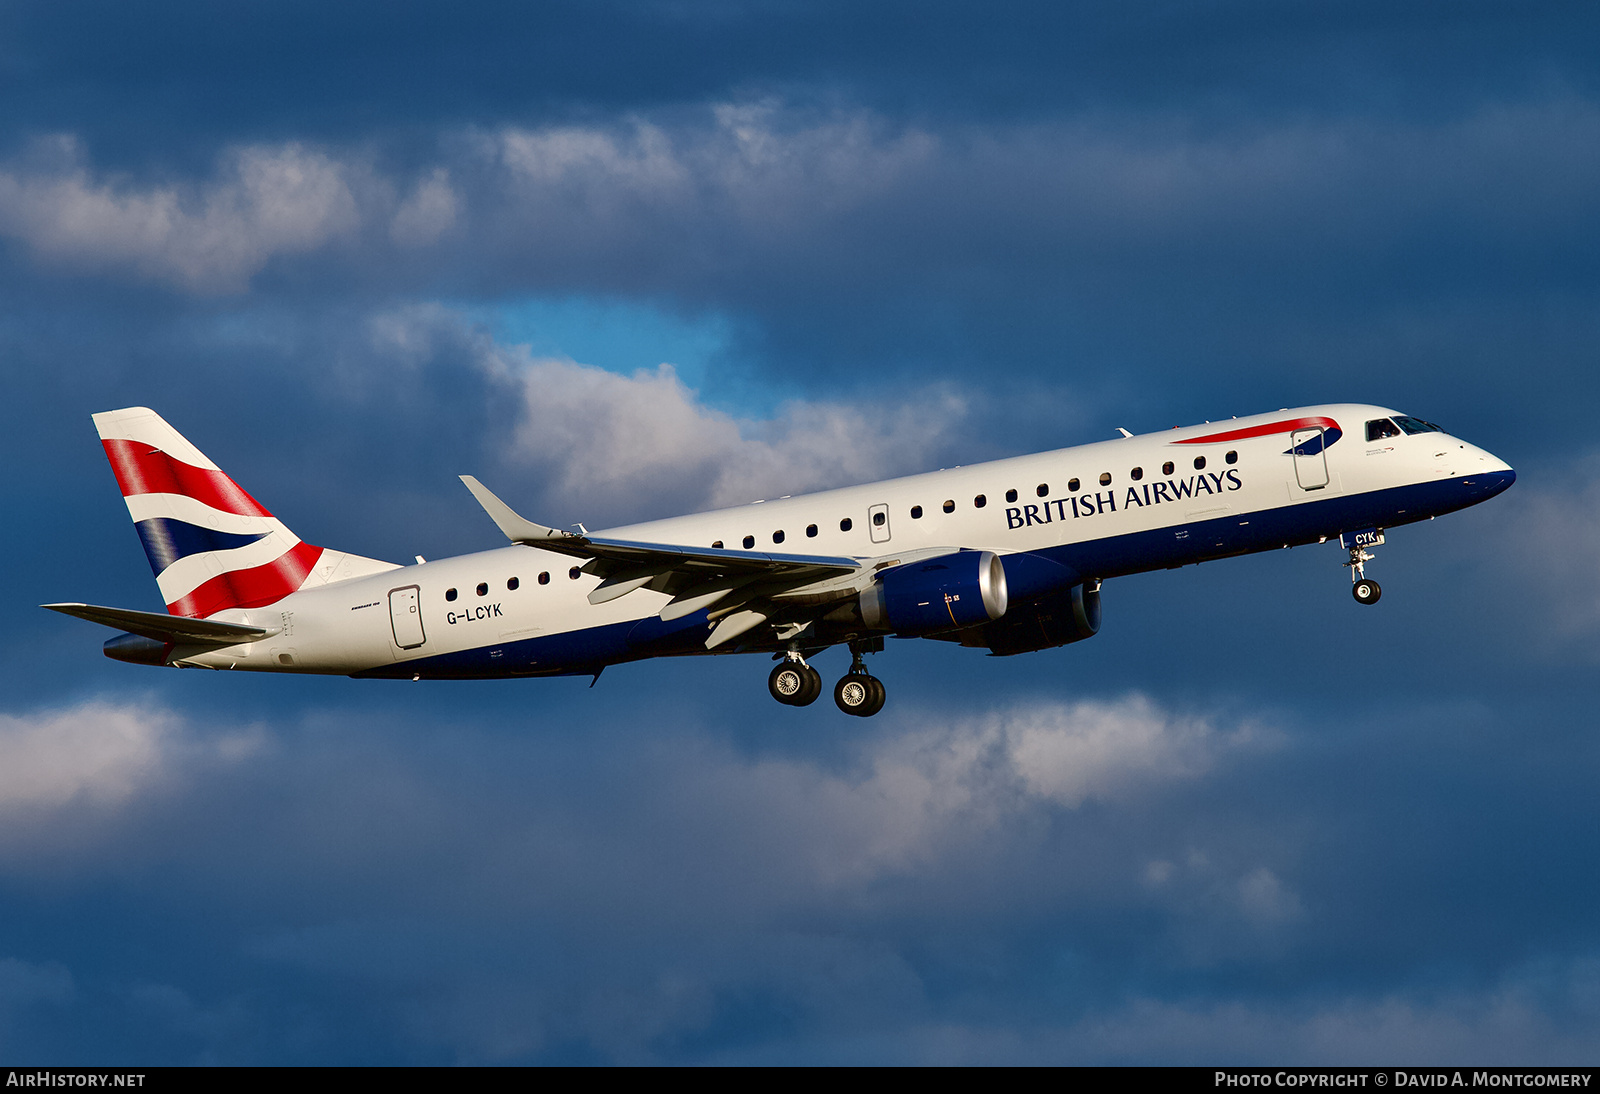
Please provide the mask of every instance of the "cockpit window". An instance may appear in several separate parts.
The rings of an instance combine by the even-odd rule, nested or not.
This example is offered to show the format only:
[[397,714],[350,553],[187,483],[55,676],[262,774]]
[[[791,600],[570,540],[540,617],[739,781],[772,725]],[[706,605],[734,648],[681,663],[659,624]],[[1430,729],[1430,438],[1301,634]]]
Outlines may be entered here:
[[1397,415],[1393,420],[1408,434],[1415,434],[1433,432],[1443,432],[1442,428],[1432,423],[1409,416]]
[[1366,437],[1368,442],[1372,442],[1387,438],[1399,436],[1401,432],[1400,428],[1393,422],[1386,418],[1368,421],[1366,425]]

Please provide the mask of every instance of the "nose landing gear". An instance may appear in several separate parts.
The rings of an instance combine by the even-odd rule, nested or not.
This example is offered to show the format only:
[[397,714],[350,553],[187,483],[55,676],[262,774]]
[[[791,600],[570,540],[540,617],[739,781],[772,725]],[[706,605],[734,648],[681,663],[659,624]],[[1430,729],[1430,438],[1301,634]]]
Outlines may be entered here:
[[1375,604],[1381,596],[1381,586],[1374,580],[1366,578],[1364,572],[1365,563],[1373,560],[1375,556],[1365,548],[1380,545],[1384,542],[1383,530],[1369,529],[1363,531],[1341,535],[1340,544],[1349,551],[1349,561],[1342,564],[1351,568],[1352,594],[1357,601],[1365,605]]

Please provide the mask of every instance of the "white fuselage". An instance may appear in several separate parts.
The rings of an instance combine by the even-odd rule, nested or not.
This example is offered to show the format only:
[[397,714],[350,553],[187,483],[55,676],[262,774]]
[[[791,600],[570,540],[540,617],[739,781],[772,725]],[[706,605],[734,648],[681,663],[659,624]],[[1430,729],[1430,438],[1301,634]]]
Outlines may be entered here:
[[[1442,431],[1366,440],[1364,424],[1396,413],[1376,406],[1334,404],[1229,420],[612,529],[595,535],[626,541],[866,559],[935,548],[1044,553],[1096,579],[1327,538],[1364,527],[1393,527],[1483,500],[1457,483],[1511,473],[1507,463]],[[213,618],[266,628],[273,633],[261,640],[187,658],[185,664],[215,668],[348,674],[417,675],[520,675],[578,671],[636,657],[611,638],[658,614],[669,596],[643,588],[597,606],[587,600],[600,579],[579,572],[574,557],[518,545],[388,571],[297,592],[268,607],[224,611]],[[1193,438],[1235,435],[1301,417],[1336,421],[1343,434],[1316,454],[1296,456],[1283,432],[1188,444]],[[704,617],[682,621],[705,631]]]

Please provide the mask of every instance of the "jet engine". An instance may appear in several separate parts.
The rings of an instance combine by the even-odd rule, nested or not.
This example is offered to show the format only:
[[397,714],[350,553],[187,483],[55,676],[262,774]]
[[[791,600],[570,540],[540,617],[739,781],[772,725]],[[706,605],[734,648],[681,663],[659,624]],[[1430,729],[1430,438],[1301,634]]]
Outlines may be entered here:
[[963,645],[988,648],[994,656],[1005,656],[1051,648],[1092,637],[1098,632],[1101,622],[1100,584],[1096,581],[1078,584],[1014,609],[1003,618],[965,631],[960,637]]
[[902,635],[921,636],[966,629],[1000,619],[1006,612],[1008,599],[1005,571],[998,556],[988,551],[961,551],[903,565],[883,572],[860,596],[860,613],[866,626]]

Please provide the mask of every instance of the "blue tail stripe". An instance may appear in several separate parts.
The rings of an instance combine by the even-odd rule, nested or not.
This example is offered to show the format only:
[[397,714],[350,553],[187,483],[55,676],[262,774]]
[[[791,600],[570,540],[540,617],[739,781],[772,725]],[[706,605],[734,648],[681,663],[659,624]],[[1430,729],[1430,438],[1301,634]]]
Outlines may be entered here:
[[248,545],[266,537],[270,532],[240,534],[223,532],[171,518],[158,517],[136,522],[135,526],[140,536],[153,572],[158,576],[177,560],[196,553],[229,550]]

